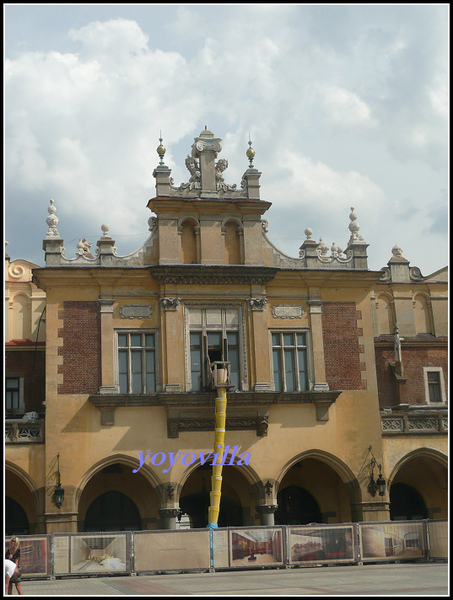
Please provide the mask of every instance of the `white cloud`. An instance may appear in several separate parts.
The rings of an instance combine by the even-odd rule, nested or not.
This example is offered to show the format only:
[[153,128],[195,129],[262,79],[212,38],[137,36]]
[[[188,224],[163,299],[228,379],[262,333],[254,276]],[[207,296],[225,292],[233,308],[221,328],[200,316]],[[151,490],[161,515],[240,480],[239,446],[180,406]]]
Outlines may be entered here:
[[327,117],[337,127],[348,129],[352,127],[373,127],[377,125],[376,121],[372,116],[370,107],[354,93],[349,90],[336,86],[327,86],[325,89],[320,91],[321,95],[324,92],[322,99],[327,111]]
[[[286,233],[287,222],[299,210],[298,219],[324,237],[341,241],[334,232],[341,218],[341,230],[347,232],[349,208],[355,206],[363,231],[385,225],[368,254],[380,264],[397,241],[390,209],[410,203],[418,216],[429,189],[437,199],[445,186],[447,103],[444,27],[439,24],[437,8],[418,9],[388,6],[224,5],[178,5],[173,9],[152,5],[148,19],[99,19],[70,30],[71,52],[60,51],[59,45],[46,52],[25,52],[5,61],[5,164],[7,187],[7,219],[16,224],[33,192],[34,212],[39,205],[43,228],[36,227],[27,239],[40,257],[48,199],[55,198],[62,230],[70,231],[68,239],[83,237],[88,231],[74,232],[74,216],[78,228],[84,219],[97,233],[100,223],[108,221],[113,236],[134,235],[147,231],[147,200],[153,195],[159,131],[163,131],[166,159],[177,184],[189,178],[183,163],[194,139],[205,125],[223,140],[223,156],[230,161],[225,180],[237,184],[248,164],[245,154],[249,132],[256,152],[255,166],[262,172],[261,189],[263,198],[271,200],[276,224]],[[440,261],[438,246],[447,247],[438,229],[429,232],[431,253],[419,243],[415,261]],[[414,215],[410,237],[416,240],[426,226]],[[137,240],[118,244],[120,254],[133,250]],[[154,33],[165,31],[165,48]],[[412,180],[424,183],[410,188]],[[280,237],[270,222],[270,232]]]

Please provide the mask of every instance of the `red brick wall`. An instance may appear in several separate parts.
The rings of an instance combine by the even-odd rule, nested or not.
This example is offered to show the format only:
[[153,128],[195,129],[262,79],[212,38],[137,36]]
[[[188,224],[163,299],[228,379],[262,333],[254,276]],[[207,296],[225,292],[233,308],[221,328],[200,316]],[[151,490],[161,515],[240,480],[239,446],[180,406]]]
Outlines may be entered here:
[[400,403],[398,387],[397,381],[390,366],[389,361],[393,363],[395,358],[393,346],[390,348],[376,347],[375,350],[379,405],[382,407],[389,407],[394,406]]
[[446,392],[448,388],[448,348],[424,346],[419,347],[403,345],[402,352],[403,365],[406,378],[406,382],[400,386],[400,392],[398,396],[398,389],[395,378],[388,362],[394,362],[394,348],[376,347],[376,360],[378,384],[379,400],[381,406],[392,406],[401,402],[413,405],[426,404],[423,367],[442,367]]
[[358,337],[362,334],[362,329],[358,327],[357,321],[361,316],[354,303],[346,302],[330,303],[323,303],[323,334],[324,352],[327,383],[332,390],[350,390],[366,388],[366,380],[361,380],[361,372],[364,366],[360,361],[360,349]]
[[59,336],[63,338],[63,346],[59,349],[59,353],[63,358],[63,364],[59,366],[58,372],[63,374],[63,384],[58,387],[59,394],[86,394],[95,393],[99,390],[101,370],[100,335],[100,314],[98,302],[69,301],[63,303],[63,309],[58,315],[63,321],[63,327],[59,332]]

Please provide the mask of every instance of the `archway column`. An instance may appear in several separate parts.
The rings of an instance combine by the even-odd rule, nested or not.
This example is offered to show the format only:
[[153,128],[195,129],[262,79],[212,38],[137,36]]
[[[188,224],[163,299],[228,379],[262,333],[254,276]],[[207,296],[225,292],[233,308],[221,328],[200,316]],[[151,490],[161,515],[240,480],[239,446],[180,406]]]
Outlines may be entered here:
[[176,529],[176,519],[180,511],[180,508],[162,508],[158,510],[159,515],[162,519],[162,523],[163,529]]
[[278,504],[263,504],[256,507],[260,517],[260,525],[267,526],[271,526],[275,524],[274,519],[274,514],[278,507]]

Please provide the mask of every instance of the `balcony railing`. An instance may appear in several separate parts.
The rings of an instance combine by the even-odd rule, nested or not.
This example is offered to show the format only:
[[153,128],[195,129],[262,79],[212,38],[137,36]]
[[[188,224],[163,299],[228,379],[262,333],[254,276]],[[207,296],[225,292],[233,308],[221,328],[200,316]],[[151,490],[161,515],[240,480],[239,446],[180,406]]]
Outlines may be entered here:
[[381,410],[381,428],[383,434],[425,434],[448,433],[448,415],[447,408],[414,408],[398,410],[398,407],[390,409],[385,409]]
[[17,419],[5,419],[5,444],[32,443],[44,443],[44,419],[31,420]]

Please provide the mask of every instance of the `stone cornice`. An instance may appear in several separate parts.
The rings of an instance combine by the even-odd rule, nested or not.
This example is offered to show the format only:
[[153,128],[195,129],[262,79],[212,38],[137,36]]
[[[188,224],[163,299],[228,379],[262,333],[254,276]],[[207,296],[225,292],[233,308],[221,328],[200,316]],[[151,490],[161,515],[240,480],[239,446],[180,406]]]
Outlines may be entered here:
[[148,267],[152,277],[160,283],[184,284],[199,285],[250,284],[264,284],[272,280],[275,276],[278,270],[277,268],[260,266],[236,265],[211,265],[189,264],[177,264],[175,265],[160,265]]
[[[157,392],[148,394],[93,394],[89,396],[89,401],[98,408],[104,409],[120,407],[145,406],[162,406],[174,408],[192,408],[196,409],[214,407],[215,403],[216,392],[183,392],[177,393]],[[275,392],[271,391],[261,392],[236,392],[228,395],[228,407],[245,407],[268,406],[276,404],[305,404],[309,403],[320,404],[333,404],[342,392],[338,391],[318,392]]]

